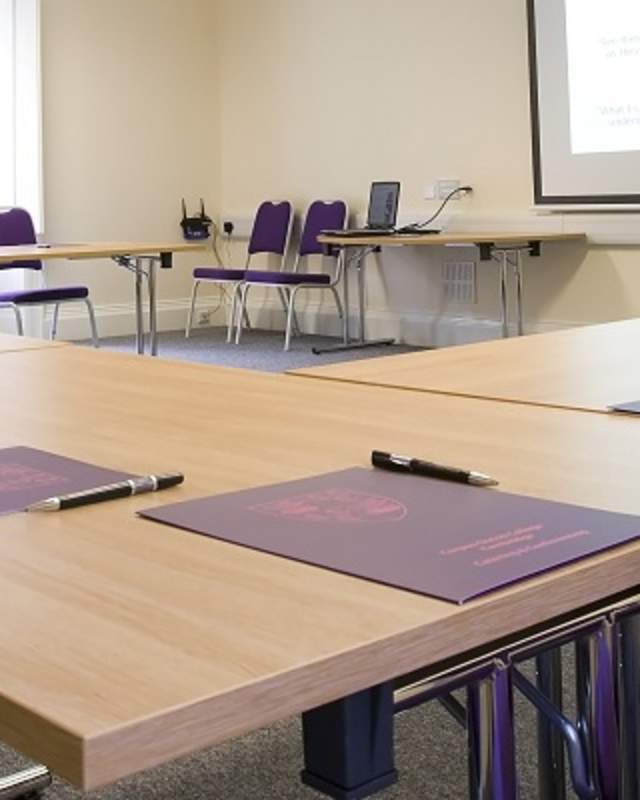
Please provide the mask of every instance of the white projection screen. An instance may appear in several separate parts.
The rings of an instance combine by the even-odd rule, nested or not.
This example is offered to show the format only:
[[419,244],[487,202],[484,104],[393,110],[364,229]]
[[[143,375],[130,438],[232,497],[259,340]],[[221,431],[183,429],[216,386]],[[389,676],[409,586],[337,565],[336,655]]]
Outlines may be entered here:
[[531,117],[535,204],[540,205],[581,206],[640,205],[640,0],[528,0]]

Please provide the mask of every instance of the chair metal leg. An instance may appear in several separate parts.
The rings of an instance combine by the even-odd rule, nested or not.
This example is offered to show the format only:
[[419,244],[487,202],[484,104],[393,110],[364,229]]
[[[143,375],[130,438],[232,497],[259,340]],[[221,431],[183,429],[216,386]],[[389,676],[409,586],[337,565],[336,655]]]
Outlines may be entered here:
[[233,288],[232,292],[230,309],[229,310],[227,325],[227,342],[230,343],[232,342],[235,325],[237,310],[238,298],[241,284],[236,284]]
[[92,339],[92,344],[94,348],[99,348],[99,341],[96,322],[95,314],[94,310],[93,305],[89,298],[86,298],[84,302],[86,306],[89,319],[90,326]]
[[188,313],[187,321],[185,331],[185,338],[189,338],[191,330],[195,306],[197,292],[200,282],[196,280],[193,285],[191,297],[190,309]]
[[246,328],[250,330],[251,326],[250,319],[248,313],[248,311],[245,306],[243,309],[243,322]]
[[330,287],[336,304],[338,316],[339,320],[343,320],[343,312],[342,303],[340,299],[339,293],[335,287]]
[[288,302],[287,314],[285,332],[284,350],[287,352],[290,348],[291,330],[295,314],[294,307],[297,286],[290,292]]
[[232,343],[234,336],[234,331],[241,318],[246,328],[250,329],[251,325],[247,309],[243,307],[241,313],[239,310],[239,301],[243,287],[243,283],[237,283],[233,290],[231,305],[228,321],[227,338],[227,342]]
[[620,744],[621,754],[620,777],[620,800],[636,800],[640,795],[640,683],[637,678],[640,673],[640,614],[632,613],[621,618],[618,623],[618,652],[617,656],[618,686],[617,698],[620,727]]
[[12,309],[13,309],[16,321],[16,326],[17,332],[19,336],[24,336],[24,330],[22,318],[19,306],[12,304]]
[[59,303],[55,303],[53,309],[51,325],[50,334],[50,339],[55,340],[57,335],[57,331],[59,314]]
[[578,715],[578,729],[589,757],[590,767],[600,800],[618,800],[619,790],[617,767],[619,761],[614,679],[610,629],[606,627],[593,634],[584,636],[576,641],[576,700]]
[[[564,773],[564,745],[561,731],[549,721],[548,716],[539,711],[537,723],[538,729],[538,778],[540,795],[548,800],[566,800]],[[560,648],[552,648],[536,655],[536,678],[537,688],[560,714],[562,710],[562,661]]]
[[[285,314],[289,314],[291,291],[287,288],[281,287],[277,287],[277,289]],[[292,318],[293,331],[298,337],[301,333],[301,331],[295,311],[294,310]]]
[[246,300],[249,288],[249,284],[245,283],[240,286],[239,295],[239,300],[240,304],[239,311],[237,315],[237,321],[235,333],[235,343],[239,345],[242,329],[242,322],[246,312]]

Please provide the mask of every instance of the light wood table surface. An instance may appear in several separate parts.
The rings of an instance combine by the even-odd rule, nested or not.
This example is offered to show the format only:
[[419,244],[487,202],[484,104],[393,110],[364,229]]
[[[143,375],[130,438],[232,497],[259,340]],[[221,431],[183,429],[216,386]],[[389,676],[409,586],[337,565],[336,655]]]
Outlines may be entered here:
[[315,381],[66,347],[4,354],[0,382],[0,446],[27,445],[137,473],[181,469],[187,482],[173,490],[59,513],[5,516],[0,527],[0,586],[4,610],[0,639],[0,738],[87,790],[147,767],[336,699],[634,586],[640,570],[640,543],[627,545],[461,606],[398,590],[159,525],[135,516],[135,510],[190,498],[303,477],[353,465],[367,465],[372,447],[405,452],[482,470],[499,477],[503,490],[640,514],[634,457],[640,447],[640,427],[624,418]]
[[53,341],[44,339],[0,333],[0,354],[10,352],[37,349],[46,349],[69,346],[67,342],[59,341]]
[[318,241],[322,243],[349,246],[427,246],[427,247],[464,244],[475,245],[483,244],[500,246],[515,245],[526,245],[530,242],[583,241],[587,238],[584,233],[540,232],[518,232],[500,231],[478,232],[470,231],[466,232],[444,232],[436,234],[415,235],[405,234],[396,234],[368,236],[342,236],[338,234],[324,235],[318,237]]
[[577,328],[550,333],[407,354],[335,364],[321,367],[291,370],[289,374],[308,377],[427,392],[450,394],[591,411],[606,412],[608,405],[640,399],[640,370],[636,369],[640,342],[640,318],[611,323]]
[[57,243],[34,245],[0,246],[0,263],[9,263],[13,261],[36,260],[109,258],[120,256],[143,255],[195,251],[201,251],[205,248],[202,243],[179,242],[92,242],[88,243]]
[[178,252],[197,252],[206,250],[207,243],[181,242],[102,242],[80,243],[59,243],[7,246],[0,247],[0,264],[23,261],[60,259],[81,260],[102,258],[111,260],[131,272],[134,276],[136,321],[136,347],[138,354],[143,354],[145,350],[143,299],[143,284],[146,280],[148,290],[149,348],[150,354],[156,356],[158,351],[157,333],[156,265],[169,269],[173,264],[173,253]]

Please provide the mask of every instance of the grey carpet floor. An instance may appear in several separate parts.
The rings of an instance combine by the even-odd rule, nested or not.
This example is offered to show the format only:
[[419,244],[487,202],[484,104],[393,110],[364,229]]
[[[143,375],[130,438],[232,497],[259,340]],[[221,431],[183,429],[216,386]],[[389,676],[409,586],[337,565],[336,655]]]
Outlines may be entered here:
[[[239,345],[226,343],[226,328],[216,327],[195,329],[187,340],[182,331],[160,332],[158,343],[159,355],[163,357],[273,372],[280,372],[290,369],[408,352],[422,349],[403,345],[380,346],[335,353],[315,355],[311,348],[321,348],[338,344],[339,340],[323,336],[307,335],[293,338],[289,352],[283,351],[283,336],[280,332],[257,330],[246,331]],[[133,336],[101,338],[101,347],[124,352],[134,352],[135,346]]]
[[[303,764],[300,719],[291,719],[132,777],[90,795],[96,800],[297,800],[310,800],[323,796],[301,785],[298,776]],[[396,762],[400,775],[400,783],[376,795],[382,800],[463,800],[466,796],[466,733],[437,702],[401,714],[396,720]],[[188,341],[181,332],[160,333],[160,356],[277,372],[291,368],[406,352],[417,348],[397,346],[381,347],[316,356],[310,348],[335,344],[336,340],[315,336],[304,336],[294,340],[291,352],[282,352],[282,334],[264,331],[249,331],[240,346],[226,344],[224,328],[196,329]],[[537,800],[535,713],[521,698],[515,697],[520,800]],[[44,795],[47,800],[79,800],[83,795],[58,778]],[[9,748],[0,746],[0,776],[27,765],[28,761]],[[104,348],[134,352],[132,337],[119,337],[101,341]],[[573,670],[571,655],[567,650],[564,656],[568,707],[572,705],[570,694]]]

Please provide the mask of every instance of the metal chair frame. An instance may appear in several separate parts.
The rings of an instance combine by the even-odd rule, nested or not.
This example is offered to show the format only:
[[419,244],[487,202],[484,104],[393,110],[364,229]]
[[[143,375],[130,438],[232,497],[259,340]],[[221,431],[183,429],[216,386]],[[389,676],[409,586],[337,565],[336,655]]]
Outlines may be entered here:
[[94,309],[90,299],[88,298],[76,298],[67,300],[63,300],[44,302],[39,301],[21,302],[0,302],[0,309],[4,308],[8,308],[12,310],[14,314],[16,322],[16,329],[19,336],[24,336],[24,325],[21,312],[21,308],[40,306],[45,307],[49,305],[54,305],[50,333],[50,339],[55,341],[57,334],[57,329],[60,305],[75,303],[84,303],[87,309],[91,332],[92,344],[95,348],[99,348],[99,342]]
[[[232,285],[233,287],[227,323],[227,342],[231,343],[233,339],[233,332],[236,321],[238,302],[243,284],[242,280],[218,278],[195,278],[192,289],[190,306],[185,331],[185,338],[189,338],[191,331],[196,301],[197,293],[200,283],[211,283],[217,285]],[[294,215],[293,207],[289,203],[291,210],[284,249],[281,259],[280,270],[284,263],[289,247],[290,238]],[[252,256],[260,254],[259,252],[254,253],[248,252],[245,264],[244,271],[249,270]],[[248,313],[244,307],[242,313],[243,322],[247,328],[251,327]],[[285,201],[272,200],[267,202],[277,205]],[[222,264],[218,263],[220,268],[224,268]]]
[[[247,313],[246,305],[249,289],[252,285],[261,287],[277,289],[286,314],[285,337],[283,349],[287,352],[290,348],[292,329],[299,335],[300,331],[295,312],[295,300],[299,290],[308,289],[330,290],[336,303],[338,317],[342,322],[344,332],[347,310],[342,308],[342,303],[336,288],[342,279],[346,279],[344,252],[342,248],[337,254],[330,256],[336,258],[336,267],[333,279],[328,283],[323,283],[303,282],[290,285],[274,282],[274,283],[243,281],[239,289],[240,311],[243,316]],[[298,251],[291,273],[298,274],[302,260],[318,254],[311,253],[302,255]],[[235,339],[236,344],[240,343],[241,326],[237,323]],[[348,207],[345,203],[345,224],[348,219],[349,213]],[[283,256],[279,271],[284,272],[285,260]]]

